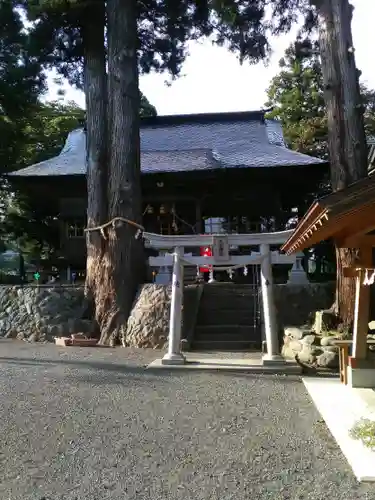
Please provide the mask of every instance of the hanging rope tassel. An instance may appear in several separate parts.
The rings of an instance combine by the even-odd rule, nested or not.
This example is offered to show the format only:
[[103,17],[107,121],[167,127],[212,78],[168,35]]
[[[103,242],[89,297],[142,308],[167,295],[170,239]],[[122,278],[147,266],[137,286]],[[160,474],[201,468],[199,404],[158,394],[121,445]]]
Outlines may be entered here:
[[365,275],[363,281],[363,285],[366,286],[369,284],[369,276],[367,268],[365,271]]
[[366,269],[365,272],[365,276],[363,281],[363,285],[366,286],[373,285],[375,281],[375,270],[372,271],[371,276],[369,269]]
[[199,265],[196,266],[197,278],[199,278],[201,273],[200,274],[200,269]]

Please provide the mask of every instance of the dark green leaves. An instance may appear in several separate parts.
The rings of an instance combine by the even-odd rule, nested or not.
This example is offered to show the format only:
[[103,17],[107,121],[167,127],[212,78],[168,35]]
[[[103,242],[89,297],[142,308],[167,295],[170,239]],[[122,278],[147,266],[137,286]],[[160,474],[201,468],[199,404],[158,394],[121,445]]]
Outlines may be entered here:
[[[269,41],[270,35],[288,31],[300,15],[305,21],[305,27],[310,28],[315,25],[315,16],[308,0],[220,0],[139,0],[137,6],[139,51],[138,55],[140,72],[167,71],[173,76],[177,76],[186,57],[188,41],[210,36],[213,42],[227,47],[238,55],[241,62],[246,61],[253,63],[267,58],[271,50]],[[82,21],[86,18],[92,4],[103,0],[32,0],[23,3],[27,6],[29,18],[38,21],[33,30],[32,34],[43,64],[55,67],[72,83],[82,87],[83,50],[81,32]]]
[[0,2],[0,9],[0,172],[6,172],[17,162],[19,141],[23,139],[25,122],[32,113],[40,95],[44,88],[44,76],[41,72],[41,67],[32,50],[29,37],[24,31],[22,22],[19,14],[12,6],[11,2]]

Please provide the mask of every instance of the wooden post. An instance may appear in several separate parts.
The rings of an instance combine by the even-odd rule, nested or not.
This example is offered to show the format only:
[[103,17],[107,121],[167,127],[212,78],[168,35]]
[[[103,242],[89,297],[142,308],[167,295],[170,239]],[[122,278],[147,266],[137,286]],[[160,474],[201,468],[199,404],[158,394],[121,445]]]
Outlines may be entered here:
[[[356,359],[365,359],[367,354],[367,339],[369,316],[371,287],[363,285],[364,275],[364,271],[360,271],[356,279],[355,303],[354,312],[353,337],[353,346],[352,357]],[[372,247],[365,247],[361,249],[361,265],[372,267]]]

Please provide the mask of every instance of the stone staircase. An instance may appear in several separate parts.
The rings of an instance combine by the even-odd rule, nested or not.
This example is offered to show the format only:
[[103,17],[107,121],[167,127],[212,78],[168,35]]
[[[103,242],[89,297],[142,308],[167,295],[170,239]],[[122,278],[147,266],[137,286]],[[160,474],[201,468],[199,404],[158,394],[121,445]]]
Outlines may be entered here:
[[230,283],[214,283],[204,285],[199,307],[194,335],[191,346],[193,350],[253,350],[261,348],[261,332],[259,298],[259,288],[255,285],[246,285]]
[[184,269],[184,285],[190,285],[196,283],[197,278],[197,274],[196,267],[194,266],[185,266]]

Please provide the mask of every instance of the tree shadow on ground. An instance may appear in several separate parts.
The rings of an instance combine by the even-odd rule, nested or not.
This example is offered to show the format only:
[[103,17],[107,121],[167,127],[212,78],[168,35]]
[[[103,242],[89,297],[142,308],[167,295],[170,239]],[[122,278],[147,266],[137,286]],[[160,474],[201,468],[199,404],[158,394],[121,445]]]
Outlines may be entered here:
[[[32,366],[36,367],[51,366],[57,366],[61,365],[70,366],[78,368],[95,369],[125,374],[126,373],[146,373],[146,365],[141,366],[121,364],[118,362],[111,362],[113,363],[98,361],[84,361],[69,359],[40,359],[30,358],[4,357],[0,357],[0,363],[24,366]],[[154,370],[148,369],[147,372],[152,372],[156,373],[161,370]]]
[[[92,361],[68,359],[38,359],[32,358],[0,357],[0,364],[29,367],[41,367],[41,368],[62,366],[67,367],[86,370],[97,370],[101,372],[108,372],[113,375],[117,374],[118,378],[113,379],[112,383],[118,383],[122,380],[125,380],[125,375],[130,375],[133,380],[158,380],[166,377],[175,378],[197,377],[204,374],[219,377],[224,377],[252,379],[260,380],[260,378],[276,380],[281,383],[292,383],[301,382],[301,375],[286,375],[274,373],[263,373],[231,369],[227,371],[219,368],[205,369],[192,369],[180,367],[182,369],[166,368],[147,368],[148,365],[144,364],[139,366],[126,364],[121,364],[117,361],[113,362]],[[93,383],[95,378],[100,383],[111,383],[109,376],[95,377],[92,373],[89,375],[84,374],[80,375],[71,373],[64,375],[64,380],[68,381],[69,378]],[[142,377],[134,377],[137,375],[142,375]]]

